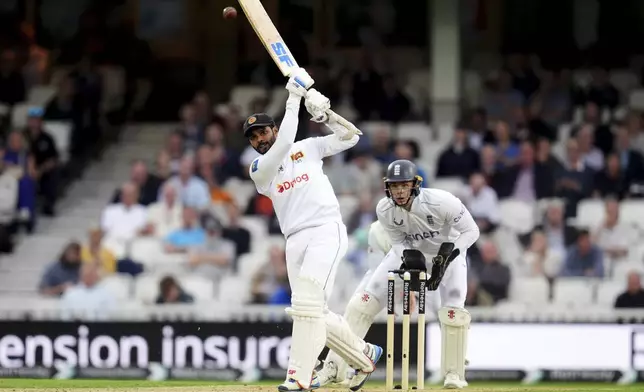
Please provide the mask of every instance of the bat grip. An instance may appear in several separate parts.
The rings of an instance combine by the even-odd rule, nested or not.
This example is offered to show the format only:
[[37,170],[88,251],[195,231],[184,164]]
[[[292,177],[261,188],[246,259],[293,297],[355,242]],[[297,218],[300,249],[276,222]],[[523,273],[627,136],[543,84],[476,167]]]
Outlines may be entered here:
[[326,113],[331,119],[331,117],[335,117],[336,121],[343,126],[353,133],[358,135],[362,135],[363,133],[353,124],[333,111],[329,109]]

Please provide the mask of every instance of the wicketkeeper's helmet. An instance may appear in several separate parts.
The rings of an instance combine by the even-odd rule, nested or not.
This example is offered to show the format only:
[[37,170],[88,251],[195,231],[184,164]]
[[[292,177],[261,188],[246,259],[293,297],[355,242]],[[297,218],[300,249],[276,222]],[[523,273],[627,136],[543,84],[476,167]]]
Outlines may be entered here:
[[385,193],[387,197],[391,198],[391,194],[389,190],[389,184],[396,182],[414,182],[414,185],[411,191],[411,196],[414,197],[420,193],[420,186],[423,180],[418,174],[417,166],[412,162],[408,160],[395,160],[388,166],[384,180],[385,186]]

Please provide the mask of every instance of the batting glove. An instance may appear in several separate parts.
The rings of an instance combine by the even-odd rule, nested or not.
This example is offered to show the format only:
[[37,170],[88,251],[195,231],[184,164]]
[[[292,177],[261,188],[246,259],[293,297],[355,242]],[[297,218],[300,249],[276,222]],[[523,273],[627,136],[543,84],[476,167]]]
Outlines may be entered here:
[[304,68],[297,68],[291,72],[286,87],[290,94],[300,97],[307,97],[307,91],[315,82]]
[[320,93],[314,89],[310,89],[307,93],[305,102],[305,106],[307,110],[312,117],[312,121],[320,123],[324,123],[328,120],[328,116],[326,112],[330,110],[330,100],[325,96]]

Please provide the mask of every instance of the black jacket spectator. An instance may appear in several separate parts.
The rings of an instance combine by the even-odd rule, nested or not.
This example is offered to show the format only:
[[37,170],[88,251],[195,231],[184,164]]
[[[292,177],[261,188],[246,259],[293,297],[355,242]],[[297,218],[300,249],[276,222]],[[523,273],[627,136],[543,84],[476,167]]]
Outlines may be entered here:
[[243,254],[250,252],[251,233],[248,230],[240,225],[241,212],[236,204],[232,203],[227,203],[227,209],[229,221],[227,227],[224,228],[222,232],[222,237],[235,243],[236,247],[236,258]]
[[361,121],[366,121],[370,120],[377,109],[377,103],[383,98],[383,81],[382,76],[372,67],[371,60],[365,53],[361,68],[353,75],[353,103],[359,115]]
[[635,272],[631,272],[628,276],[627,281],[627,290],[623,293],[618,296],[615,302],[615,308],[644,308],[644,291],[642,288],[639,274]]
[[454,140],[451,146],[441,153],[438,162],[436,177],[460,177],[466,180],[473,173],[479,170],[480,166],[480,161],[478,152],[469,147],[467,133],[461,128],[457,128],[454,133]]
[[[552,170],[547,166],[539,163],[535,163],[532,168],[535,194],[537,199],[549,198],[553,196],[553,178],[554,174]],[[495,182],[497,189],[499,191],[499,198],[505,198],[512,197],[514,193],[514,188],[521,170],[520,166],[513,166],[500,173]]]
[[[551,198],[554,192],[553,185],[553,171],[549,166],[535,162],[534,149],[530,143],[524,142],[521,147],[520,159],[519,164],[510,167],[501,172],[497,180],[496,185],[499,198],[507,198],[512,197],[530,202],[535,200],[530,200],[526,199],[528,194],[532,194],[535,199]],[[522,184],[518,182],[520,175],[528,175],[531,180],[531,184]],[[529,189],[521,189],[522,185]]]
[[28,111],[27,136],[29,139],[31,152],[34,158],[37,169],[40,175],[39,180],[40,191],[44,197],[43,213],[50,216],[54,216],[54,208],[58,195],[58,187],[60,179],[59,153],[56,147],[54,139],[43,129],[42,118],[44,113],[43,109],[34,107]]
[[607,70],[600,68],[593,69],[592,76],[593,80],[587,90],[582,93],[580,98],[585,102],[593,102],[601,108],[608,107],[606,108],[614,109],[619,104],[620,96],[619,92],[615,87],[610,84]]
[[18,70],[16,62],[16,54],[11,50],[4,50],[0,59],[0,102],[10,106],[26,100],[26,90],[24,78]]
[[555,196],[565,199],[566,203],[565,217],[575,217],[578,202],[591,196],[593,187],[594,171],[586,167],[581,160],[579,149],[576,140],[570,139],[567,144],[567,162],[564,169],[555,174],[554,181],[554,188]]
[[[139,196],[138,203],[142,205],[147,206],[157,201],[159,195],[159,191],[162,184],[163,180],[148,171],[146,164],[142,160],[137,160],[132,163],[130,175],[130,180],[139,187]],[[115,191],[111,201],[113,204],[121,202],[121,192],[120,188]]]
[[78,109],[78,103],[74,98],[74,82],[70,77],[65,77],[61,82],[56,96],[46,105],[44,118],[48,120],[73,120],[74,116],[74,111]]
[[498,252],[495,245],[491,242],[486,242],[481,247],[481,255],[482,263],[478,269],[479,287],[493,297],[494,302],[508,298],[511,277],[509,268],[501,263],[499,260]]
[[[149,174],[147,178],[143,184],[140,188],[138,204],[146,206],[156,202],[158,197],[158,193],[163,181],[154,174]],[[121,194],[120,189],[115,190],[111,203],[120,203],[120,198]]]
[[644,158],[642,154],[632,148],[629,134],[627,129],[623,127],[619,127],[615,133],[615,148],[614,152],[619,159],[621,170],[625,179],[626,186],[630,186],[633,182],[640,182],[644,181]]
[[600,198],[612,197],[622,200],[628,193],[628,182],[621,169],[618,154],[611,154],[607,156],[605,168],[595,174],[593,195]]
[[408,99],[397,87],[396,82],[393,76],[387,74],[383,81],[383,94],[378,108],[378,112],[380,116],[380,120],[395,123],[402,121],[409,114],[410,108],[410,103]]

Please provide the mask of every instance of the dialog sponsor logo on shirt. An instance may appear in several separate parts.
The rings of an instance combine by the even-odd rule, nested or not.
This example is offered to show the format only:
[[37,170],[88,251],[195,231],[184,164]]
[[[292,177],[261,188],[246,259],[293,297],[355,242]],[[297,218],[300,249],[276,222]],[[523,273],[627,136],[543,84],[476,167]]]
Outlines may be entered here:
[[277,187],[278,193],[282,193],[294,187],[295,187],[296,184],[309,181],[309,177],[307,173],[305,173],[289,181],[287,181],[283,183],[277,184]]

